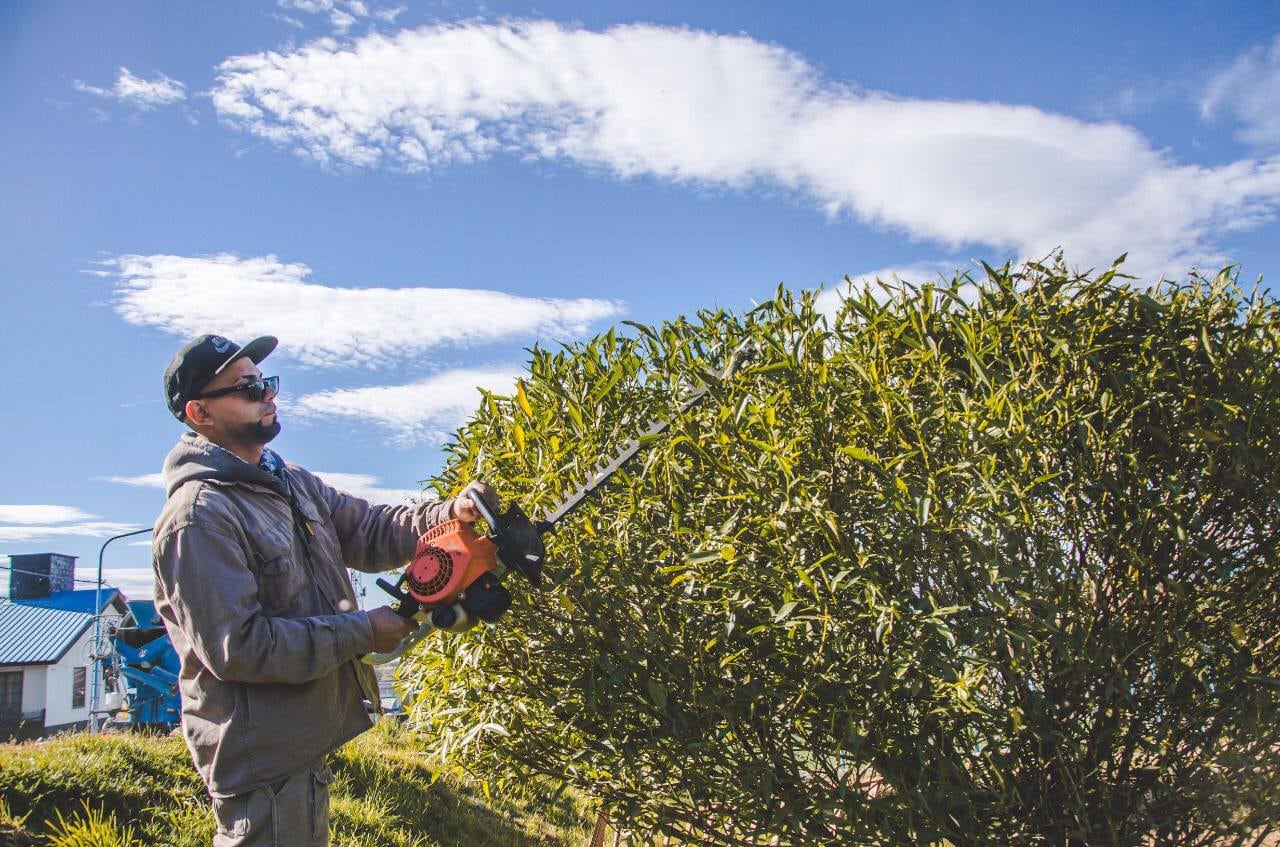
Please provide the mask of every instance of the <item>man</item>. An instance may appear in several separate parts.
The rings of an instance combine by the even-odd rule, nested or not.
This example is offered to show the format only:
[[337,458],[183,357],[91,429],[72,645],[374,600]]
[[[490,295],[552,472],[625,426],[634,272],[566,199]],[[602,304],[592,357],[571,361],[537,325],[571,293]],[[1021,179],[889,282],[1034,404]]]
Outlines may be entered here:
[[475,482],[451,502],[428,501],[415,507],[375,506],[329,487],[308,471],[286,463],[266,445],[281,431],[275,404],[279,378],[264,378],[258,366],[278,344],[274,337],[260,337],[241,347],[218,335],[203,335],[180,349],[165,372],[165,399],[172,414],[191,428],[166,458],[162,477],[169,497],[152,536],[157,607],[181,660],[182,727],[193,760],[212,797],[218,826],[214,846],[328,844],[328,754],[372,725],[366,702],[381,709],[376,677],[359,656],[391,650],[416,627],[386,607],[359,611],[345,567],[375,572],[405,563],[422,532],[452,517],[471,522],[479,518],[473,498],[482,496],[497,506],[491,488]]

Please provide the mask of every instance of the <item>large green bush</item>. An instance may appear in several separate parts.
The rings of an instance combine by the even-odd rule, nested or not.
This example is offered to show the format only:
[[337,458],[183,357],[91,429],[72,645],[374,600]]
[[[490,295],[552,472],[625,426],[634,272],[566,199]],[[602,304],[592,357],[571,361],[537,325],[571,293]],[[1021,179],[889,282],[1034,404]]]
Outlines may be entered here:
[[[646,833],[682,834],[704,844],[1208,844],[1266,830],[1280,818],[1280,567],[1280,322],[1274,301],[1239,289],[1231,273],[1146,289],[1115,274],[1077,275],[1054,263],[988,270],[986,279],[862,294],[825,319],[811,295],[785,292],[741,317],[719,311],[555,351],[537,349],[515,397],[490,396],[457,437],[442,491],[482,477],[537,514],[652,417],[670,416],[686,392],[710,379],[712,391],[595,501],[567,520],[548,547],[554,586],[522,596],[501,624],[427,643],[407,660],[402,675],[421,692],[413,717],[441,755],[504,790],[517,790],[525,773],[551,774],[602,800],[615,818]],[[708,374],[745,340],[755,341],[757,357],[723,382]]]

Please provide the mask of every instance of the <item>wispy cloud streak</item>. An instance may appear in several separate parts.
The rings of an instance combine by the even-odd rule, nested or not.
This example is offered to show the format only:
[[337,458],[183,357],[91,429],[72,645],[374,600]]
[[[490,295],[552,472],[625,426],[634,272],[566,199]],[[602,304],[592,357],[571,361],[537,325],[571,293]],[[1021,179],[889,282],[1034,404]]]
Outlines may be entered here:
[[1229,116],[1238,121],[1240,138],[1245,142],[1270,147],[1280,145],[1280,68],[1280,35],[1275,35],[1269,45],[1256,47],[1244,53],[1228,67],[1213,76],[1206,86],[1200,102],[1202,114],[1206,119],[1216,119]]
[[[120,589],[128,600],[153,599],[154,595],[155,575],[153,569],[149,567],[141,568],[104,568],[103,574],[104,584]],[[150,546],[150,541],[142,541],[138,546]]]
[[305,395],[289,405],[284,412],[308,417],[340,418],[377,425],[386,431],[394,442],[404,445],[425,442],[441,442],[476,410],[481,400],[479,389],[509,394],[522,370],[516,366],[500,366],[487,369],[463,369],[444,372],[410,384],[340,389]]
[[316,470],[315,475],[332,487],[372,503],[379,504],[400,505],[420,499],[424,496],[420,489],[400,489],[383,486],[379,478],[369,474]]
[[246,258],[223,254],[205,257],[123,255],[107,262],[116,277],[114,307],[120,316],[134,325],[154,327],[187,339],[211,330],[242,341],[267,333],[281,338],[279,352],[311,367],[356,366],[377,367],[413,359],[439,346],[470,346],[523,338],[562,339],[584,334],[593,323],[618,316],[623,308],[619,301],[586,298],[568,299],[524,297],[491,290],[455,288],[347,288],[309,282],[310,268],[303,264],[283,262],[273,256]]
[[1062,245],[1073,261],[1106,264],[1126,250],[1136,270],[1154,271],[1219,260],[1222,234],[1270,219],[1280,198],[1280,158],[1244,159],[1214,168],[1180,163],[1129,126],[1092,123],[1018,104],[900,98],[823,77],[798,54],[748,37],[646,25],[618,26],[599,32],[542,21],[493,24],[440,25],[347,41],[324,38],[296,49],[234,57],[224,62],[211,97],[222,119],[326,164],[422,171],[474,162],[496,154],[570,162],[616,174],[743,189],[761,184],[793,190],[828,212],[948,245],[981,244],[1035,258]]
[[162,473],[157,472],[134,476],[102,476],[94,478],[99,481],[112,482],[136,487],[163,488]]
[[101,520],[96,516],[70,506],[42,504],[0,504],[0,542],[28,542],[51,538],[74,536],[81,537],[108,537],[138,528],[130,525]]
[[72,84],[76,90],[101,97],[117,100],[141,110],[146,111],[186,99],[186,85],[163,74],[157,74],[155,78],[149,80],[134,75],[125,67],[121,67],[115,84],[110,88],[97,87],[76,79]]

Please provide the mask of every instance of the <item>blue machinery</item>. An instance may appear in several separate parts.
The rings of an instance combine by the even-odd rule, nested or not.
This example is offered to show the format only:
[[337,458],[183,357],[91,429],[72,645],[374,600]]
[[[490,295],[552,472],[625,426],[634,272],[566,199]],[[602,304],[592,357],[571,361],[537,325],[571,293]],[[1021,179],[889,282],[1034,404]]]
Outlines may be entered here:
[[101,662],[107,692],[103,704],[105,709],[128,719],[122,722],[131,728],[161,730],[166,731],[179,723],[181,709],[178,685],[179,659],[163,625],[156,615],[154,605],[147,601],[134,601],[128,603],[135,625],[118,627],[110,634],[113,650]]

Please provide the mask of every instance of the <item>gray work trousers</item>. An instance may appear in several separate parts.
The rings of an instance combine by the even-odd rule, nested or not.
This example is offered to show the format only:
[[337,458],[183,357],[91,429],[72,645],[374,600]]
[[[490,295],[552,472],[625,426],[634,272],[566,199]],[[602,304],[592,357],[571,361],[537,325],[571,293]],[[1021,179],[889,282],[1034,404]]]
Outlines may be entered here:
[[332,771],[323,759],[273,785],[224,799],[213,798],[213,807],[217,828],[212,847],[329,847],[329,784],[333,778]]

